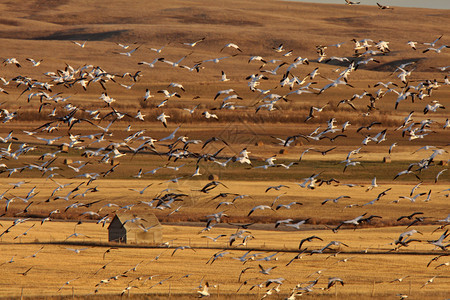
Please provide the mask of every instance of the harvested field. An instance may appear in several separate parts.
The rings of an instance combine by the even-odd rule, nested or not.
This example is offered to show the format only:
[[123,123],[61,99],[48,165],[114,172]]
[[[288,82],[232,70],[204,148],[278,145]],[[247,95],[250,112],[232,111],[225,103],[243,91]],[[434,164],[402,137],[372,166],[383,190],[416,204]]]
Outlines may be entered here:
[[[0,26],[0,192],[0,299],[111,299],[125,296],[136,299],[187,299],[205,296],[221,299],[289,299],[302,298],[377,299],[407,299],[449,298],[449,194],[449,48],[448,10],[408,8],[381,9],[368,5],[330,5],[280,1],[144,1],[64,1],[2,2]],[[164,244],[138,243],[138,234],[128,237],[129,244],[108,242],[108,226],[117,211],[131,213],[137,225],[141,217],[153,212],[162,224]],[[414,50],[407,41],[417,42]],[[141,226],[143,233],[153,229]]]

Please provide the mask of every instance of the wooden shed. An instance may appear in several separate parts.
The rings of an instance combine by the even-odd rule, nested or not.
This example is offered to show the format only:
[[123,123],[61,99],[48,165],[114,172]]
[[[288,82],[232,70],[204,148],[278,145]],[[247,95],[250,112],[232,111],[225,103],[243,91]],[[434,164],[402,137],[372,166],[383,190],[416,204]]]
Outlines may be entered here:
[[149,213],[141,215],[137,215],[130,212],[123,212],[119,213],[116,213],[108,228],[108,238],[109,242],[115,242],[133,244],[158,244],[162,243],[162,226],[157,218],[154,214]]

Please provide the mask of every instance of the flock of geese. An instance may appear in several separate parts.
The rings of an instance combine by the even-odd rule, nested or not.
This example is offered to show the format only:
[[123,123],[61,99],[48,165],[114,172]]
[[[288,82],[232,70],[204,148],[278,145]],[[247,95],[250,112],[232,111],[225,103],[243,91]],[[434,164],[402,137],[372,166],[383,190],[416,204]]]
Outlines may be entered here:
[[[146,72],[158,72],[159,66],[170,66],[184,77],[187,71],[192,75],[209,70],[218,73],[217,81],[229,84],[229,89],[219,90],[208,96],[214,104],[214,113],[206,110],[198,114],[208,122],[216,122],[221,119],[221,111],[230,110],[255,113],[278,111],[283,103],[321,96],[338,87],[353,90],[352,80],[361,69],[389,58],[391,50],[387,41],[375,41],[369,38],[338,42],[333,45],[316,45],[317,58],[295,57],[296,50],[287,50],[284,44],[272,45],[273,57],[249,54],[236,43],[229,43],[217,50],[228,55],[205,59],[189,65],[188,59],[207,38],[192,41],[180,41],[180,45],[188,50],[185,56],[170,60],[164,57],[165,47],[150,49],[157,57],[151,61],[139,61],[132,66],[142,68],[121,74],[113,73],[100,66],[88,64],[75,67],[67,64],[58,70],[44,70],[46,58],[14,57],[3,58],[0,75],[5,68],[15,68],[17,75],[9,78],[0,77],[0,127],[3,134],[0,138],[0,177],[18,180],[0,184],[1,217],[13,219],[12,224],[2,221],[1,240],[25,238],[45,223],[65,213],[81,208],[80,219],[91,218],[104,225],[110,221],[115,211],[125,211],[139,205],[156,211],[169,210],[169,217],[182,211],[187,195],[172,189],[159,189],[160,184],[173,185],[203,174],[208,164],[226,167],[243,164],[262,173],[281,166],[287,171],[300,165],[308,153],[315,152],[325,155],[332,151],[339,151],[339,146],[323,149],[308,147],[300,153],[297,161],[278,163],[276,155],[263,159],[263,165],[255,160],[249,145],[239,149],[223,136],[213,136],[205,140],[190,139],[168,111],[162,111],[153,121],[146,118],[153,110],[169,108],[176,99],[185,97],[186,89],[181,82],[167,83],[167,88],[156,91],[146,88],[139,101],[155,103],[156,108],[142,108],[136,111],[120,111],[116,97],[108,90],[111,85],[122,86],[124,94],[134,89],[145,80]],[[376,121],[356,129],[356,133],[365,133],[364,137],[355,149],[343,155],[342,172],[357,171],[366,145],[390,142],[386,147],[387,154],[395,151],[399,141],[390,138],[396,130],[402,133],[403,143],[426,138],[448,130],[450,123],[433,120],[432,115],[447,108],[431,95],[438,89],[448,89],[450,83],[447,75],[450,66],[430,66],[438,70],[437,78],[409,81],[416,68],[413,60],[396,66],[391,75],[396,77],[394,81],[373,83],[373,91],[360,91],[336,104],[362,118],[377,111],[382,98],[392,101],[392,110],[407,107],[410,101],[423,103],[423,110],[408,113],[399,127],[391,129]],[[241,256],[231,258],[245,264],[257,261],[258,266],[244,268],[239,275],[239,291],[243,288],[265,290],[263,298],[279,293],[285,283],[285,278],[268,278],[273,270],[285,268],[305,255],[333,253],[348,245],[340,241],[325,241],[319,236],[313,235],[300,240],[298,252],[286,266],[276,265],[279,253],[254,253],[250,250]],[[159,169],[174,173],[174,178],[128,190],[140,196],[149,195],[148,189],[157,187],[157,195],[149,201],[135,201],[123,206],[101,200],[96,195],[100,190],[96,184],[126,166],[129,156],[149,154],[167,158],[168,162],[151,170],[142,167],[129,177],[134,180],[154,179]],[[448,160],[448,151],[442,147],[426,146],[415,151],[424,153],[423,157],[395,175],[392,180],[407,176],[418,180],[409,194],[392,201],[392,205],[401,201],[433,203],[432,197],[449,197],[450,190],[436,183],[443,181],[448,182],[448,169],[443,167],[436,171],[437,162]],[[414,243],[426,243],[441,253],[428,264],[441,260],[433,267],[437,271],[444,270],[450,263],[442,261],[450,247],[449,233],[446,227],[450,222],[450,211],[444,211],[448,216],[434,217],[418,212],[397,218],[398,222],[408,220],[405,231],[391,243],[393,252]],[[314,190],[322,186],[346,185],[350,187],[359,185],[341,183],[339,179],[324,177],[324,170],[294,184],[288,183],[266,187],[265,193],[281,192],[271,204],[258,204],[244,214],[250,219],[264,210],[272,213],[288,210],[300,210],[304,204],[300,201],[278,204],[279,198],[295,188]],[[332,118],[314,130],[286,137],[273,136],[274,142],[281,148],[292,147],[298,139],[308,143],[348,138],[346,134],[353,126],[349,121],[339,124],[337,118]],[[210,201],[220,200],[214,208],[235,207],[252,196],[230,191],[227,184],[213,179],[197,191],[205,196],[214,195]],[[286,292],[289,300],[319,290],[328,290],[338,285],[351,284],[344,279],[330,275],[327,280],[321,279],[326,270],[319,270],[313,275],[316,279],[297,284]],[[245,89],[258,96],[256,103],[248,104],[239,91],[243,89],[239,82],[221,69],[223,63],[244,56],[247,65],[254,65],[256,71],[246,77]],[[239,228],[231,235],[203,236],[214,242],[229,238],[228,247],[245,247],[255,238],[249,229],[252,224],[232,224]],[[443,35],[424,41],[405,41],[404,46],[423,55],[440,55],[450,47],[442,43]],[[21,121],[21,110],[31,103],[39,103],[38,116],[43,123],[25,130],[6,130],[7,126]],[[383,217],[367,212],[329,227],[334,233],[346,228],[358,228]],[[216,225],[226,222],[231,210],[226,209],[206,216],[207,222],[200,234],[219,229]],[[40,213],[56,201],[61,203],[60,209],[46,211],[40,220],[40,225],[34,224],[14,237],[17,228],[23,228],[38,204]],[[410,227],[433,220],[441,237],[422,239],[415,238],[420,232]],[[295,219],[276,220],[275,229],[300,230],[311,218]],[[158,122],[168,131],[166,136],[157,138],[149,136],[147,131],[139,128],[141,122]],[[432,195],[431,191],[415,193],[422,183],[421,172],[435,172],[433,184],[440,190]],[[117,59],[132,59],[137,51],[145,51],[144,46],[117,44]],[[84,92],[98,87],[103,92],[87,106],[76,102],[79,86]],[[139,264],[121,274],[100,280],[95,287],[95,294],[114,280],[127,277],[137,270]],[[349,204],[344,208],[365,207],[367,211],[390,192],[391,187],[378,192],[373,200],[360,204]],[[308,124],[332,105],[327,103],[321,106],[311,106],[303,121]],[[78,159],[62,165],[63,153],[59,146],[79,151]],[[205,262],[210,265],[234,255],[232,250],[222,249]],[[333,195],[321,202],[324,207],[341,203],[352,197],[345,195]],[[34,180],[37,176],[47,178],[45,186],[54,185],[53,193],[46,195]],[[248,269],[258,269],[264,280],[240,280]],[[169,242],[159,246],[173,248],[171,257],[185,250],[197,251],[188,245],[175,247]],[[211,285],[206,281],[198,287],[198,297],[210,296]],[[345,57],[329,56],[332,48],[349,48],[349,55]],[[32,78],[22,71],[28,68],[42,68],[42,78]],[[192,117],[201,107],[194,97],[192,106],[181,108]],[[334,79],[321,76],[322,68],[337,66]],[[66,46],[80,47],[80,51],[89,50],[90,41],[74,42]],[[315,241],[324,241],[324,246],[309,250],[303,245]],[[364,188],[368,193],[380,187],[374,177],[371,184]],[[178,171],[193,166],[189,176],[176,176]],[[13,258],[0,263],[4,269],[20,258]],[[115,137],[123,132],[123,122],[128,122],[124,140]],[[83,135],[74,133],[80,128],[91,128],[89,134]],[[432,284],[442,273],[437,273],[420,288]],[[138,287],[129,282],[120,295]],[[90,248],[64,248],[78,254]],[[150,287],[161,285],[176,278],[170,276]],[[86,236],[74,231],[66,240]],[[79,278],[62,283],[58,292]],[[32,266],[19,275],[39,271]],[[277,82],[276,88],[268,88],[266,82]],[[138,214],[127,222],[140,222]],[[329,80],[327,84],[319,85],[320,78]],[[341,265],[352,258],[346,258],[335,263]],[[145,283],[154,277],[138,278]],[[62,173],[73,181],[62,180]],[[393,9],[380,4],[379,9]],[[29,257],[36,257],[43,247]],[[144,233],[152,229],[142,226]],[[360,4],[345,0],[348,5]],[[404,281],[404,277],[390,282]],[[107,263],[96,274],[106,269]],[[38,158],[30,162],[31,155]],[[26,142],[18,137],[27,137]]]

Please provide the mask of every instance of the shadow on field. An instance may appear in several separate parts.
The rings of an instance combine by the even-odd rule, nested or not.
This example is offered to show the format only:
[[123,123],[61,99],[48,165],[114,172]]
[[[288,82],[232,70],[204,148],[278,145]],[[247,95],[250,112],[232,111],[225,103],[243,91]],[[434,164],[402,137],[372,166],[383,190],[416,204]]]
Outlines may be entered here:
[[83,27],[78,29],[72,29],[68,31],[58,31],[50,35],[33,38],[39,40],[82,40],[97,41],[101,41],[109,39],[114,36],[120,35],[129,31],[130,30],[118,30],[103,32],[90,33],[84,32],[85,30]]

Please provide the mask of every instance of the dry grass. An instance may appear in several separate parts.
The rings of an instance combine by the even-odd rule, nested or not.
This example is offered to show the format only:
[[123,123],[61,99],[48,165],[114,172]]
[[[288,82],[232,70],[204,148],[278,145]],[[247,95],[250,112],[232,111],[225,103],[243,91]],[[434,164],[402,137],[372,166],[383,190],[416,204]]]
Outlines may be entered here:
[[[262,295],[266,290],[248,290],[252,285],[273,278],[283,277],[286,281],[279,296],[286,295],[294,285],[317,277],[308,275],[320,269],[326,269],[316,288],[325,286],[327,277],[339,276],[348,284],[338,289],[338,295],[345,298],[357,295],[368,297],[373,294],[375,299],[402,293],[420,296],[429,295],[445,295],[450,278],[445,275],[445,269],[434,269],[436,262],[426,269],[427,262],[441,251],[432,251],[432,246],[424,243],[412,245],[408,248],[397,253],[386,254],[389,245],[403,230],[390,228],[382,229],[360,229],[358,235],[347,229],[336,234],[324,230],[289,232],[279,231],[275,240],[273,231],[251,230],[254,237],[247,246],[262,257],[279,251],[277,262],[251,262],[244,265],[231,257],[239,257],[248,250],[233,246],[228,250],[229,254],[211,265],[206,263],[210,257],[220,249],[227,248],[226,237],[214,243],[198,234],[199,227],[164,225],[164,236],[166,240],[172,240],[170,249],[160,248],[149,248],[145,249],[120,247],[102,256],[109,246],[91,245],[92,241],[105,241],[107,237],[106,229],[99,230],[99,226],[88,222],[75,227],[77,232],[86,234],[89,238],[71,238],[72,244],[64,244],[65,238],[73,232],[75,223],[69,222],[44,223],[38,230],[31,231],[28,236],[12,244],[3,240],[1,261],[5,261],[14,256],[15,263],[7,264],[2,277],[2,294],[6,293],[11,297],[19,296],[23,286],[25,296],[72,295],[72,286],[76,295],[92,295],[96,289],[95,285],[102,280],[122,273],[139,263],[137,270],[126,273],[127,277],[100,286],[97,293],[101,295],[119,295],[124,288],[131,284],[140,288],[131,290],[131,295],[142,294],[162,295],[166,297],[170,293],[190,298],[196,294],[196,287],[201,281],[219,285],[220,290],[212,289],[212,294],[233,294],[244,280],[248,282],[237,295]],[[318,249],[330,241],[337,240],[351,246],[335,248],[329,254],[303,255],[302,259],[285,266],[295,255],[299,240],[314,233],[325,240],[305,244],[309,250]],[[259,263],[265,267],[277,265],[270,277],[257,273]],[[210,237],[220,233],[230,235],[235,229],[220,228],[220,231],[209,232]],[[175,247],[189,245],[196,250],[179,250],[171,257]],[[433,275],[440,275],[432,285],[420,288]],[[242,277],[242,282],[238,282],[239,271],[245,267],[252,267]],[[433,227],[418,227],[426,237],[430,235]],[[317,291],[313,294],[325,296],[334,295],[335,291]],[[388,282],[409,274],[410,278],[401,283]],[[34,223],[30,221],[14,230],[13,234]],[[169,281],[149,289],[153,284],[170,277]],[[88,248],[77,254],[65,248],[79,249]],[[75,280],[58,292],[59,287],[69,280]],[[33,266],[26,276],[16,275]],[[335,257],[327,258],[336,251],[343,251]],[[28,257],[38,250],[44,247],[34,258]],[[148,276],[154,276],[152,280],[144,281]],[[187,274],[191,274],[188,278],[178,279]],[[347,257],[347,262],[336,262]],[[202,249],[202,247],[216,247],[212,249]],[[157,261],[152,260],[161,254]],[[100,268],[109,262],[105,269]]]
[[[162,180],[101,180],[91,185],[97,187],[99,191],[94,193],[87,193],[85,197],[80,196],[69,200],[52,200],[57,196],[65,196],[70,191],[57,192],[52,198],[50,196],[57,185],[44,179],[33,179],[31,183],[41,187],[38,194],[33,199],[34,203],[29,207],[28,216],[44,218],[53,210],[60,209],[61,213],[53,215],[52,218],[73,219],[80,220],[80,214],[87,210],[97,211],[103,216],[113,213],[117,208],[102,208],[110,202],[122,206],[132,203],[136,205],[131,212],[138,213],[152,211],[164,222],[192,221],[199,222],[206,222],[206,215],[224,210],[230,217],[229,222],[246,222],[273,223],[277,220],[292,218],[300,220],[310,218],[312,224],[336,224],[342,221],[353,218],[366,212],[384,217],[374,223],[378,226],[405,225],[395,221],[401,215],[406,215],[415,211],[422,211],[427,216],[432,217],[431,222],[445,218],[448,199],[443,191],[447,186],[443,184],[433,185],[424,183],[416,190],[415,194],[432,190],[431,201],[427,203],[423,202],[426,196],[421,196],[414,204],[406,199],[400,199],[400,196],[408,196],[413,185],[406,183],[388,184],[378,181],[379,187],[366,192],[370,179],[365,182],[356,180],[350,183],[362,184],[358,187],[348,187],[343,185],[337,186],[323,185],[314,190],[302,188],[298,185],[302,180],[298,178],[295,182],[275,181],[224,181],[227,187],[220,186],[207,194],[198,191],[210,181],[199,180],[183,181],[179,184],[169,183],[162,184]],[[179,212],[169,215],[171,209],[157,210],[139,202],[149,201],[161,194],[166,187],[187,195],[182,201],[174,204],[173,208],[183,206]],[[304,204],[300,206],[294,206],[290,209],[280,209],[275,212],[269,211],[257,211],[249,217],[246,216],[255,205],[271,205],[277,196],[283,194],[274,204],[274,208],[279,204],[286,204],[296,201]],[[234,196],[221,197],[211,200],[220,193],[236,193],[249,196],[236,201],[235,205],[216,208],[220,202],[233,200]],[[18,216],[28,204],[18,201],[10,204],[7,214],[8,217]],[[27,184],[6,194],[23,197],[32,188]],[[64,208],[76,202],[88,203],[100,201],[89,207],[72,208],[64,212]],[[388,188],[392,188],[388,193],[373,205],[362,206],[377,197],[377,195]],[[348,195],[351,199],[342,199],[337,203],[320,204],[326,199],[333,199],[341,195]],[[85,181],[77,180],[57,179],[60,184],[72,183],[71,188]],[[266,193],[267,187],[283,184],[289,186],[279,191],[272,190]],[[148,184],[153,184],[142,195],[128,189],[132,188],[140,190]],[[5,179],[3,187],[6,188],[11,183],[17,182],[17,179]],[[80,188],[80,194],[86,189],[83,184]],[[360,205],[346,208],[349,204]],[[400,203],[394,203],[398,199]]]
[[[60,153],[52,166],[59,167],[55,181],[69,186],[54,196],[66,196],[70,189],[82,184],[76,194],[96,185],[99,191],[65,201],[50,196],[57,185],[36,169],[1,175],[0,190],[7,198],[24,197],[36,185],[38,193],[26,214],[22,213],[27,204],[16,198],[0,220],[3,231],[17,218],[34,218],[14,227],[0,239],[0,299],[25,298],[65,299],[75,294],[79,298],[110,299],[118,296],[126,286],[139,286],[130,290],[131,297],[137,299],[193,298],[202,279],[217,287],[210,289],[213,297],[242,299],[261,298],[267,289],[249,288],[270,278],[285,277],[281,293],[268,297],[284,299],[295,285],[317,278],[308,274],[326,268],[310,298],[366,299],[386,299],[404,293],[415,299],[448,297],[449,278],[446,266],[434,269],[445,257],[426,268],[430,258],[443,253],[425,241],[438,239],[443,230],[432,233],[448,214],[448,152],[438,156],[430,166],[417,174],[423,182],[415,193],[431,191],[431,201],[424,202],[425,195],[413,202],[403,199],[419,181],[411,174],[393,180],[395,174],[430,156],[433,150],[416,151],[428,144],[448,151],[449,131],[441,128],[448,117],[447,109],[423,115],[424,106],[434,100],[450,107],[450,89],[442,84],[446,73],[435,68],[448,65],[450,51],[422,53],[423,44],[416,52],[406,45],[407,41],[429,42],[442,35],[440,43],[447,44],[450,28],[443,26],[449,19],[450,11],[402,8],[386,12],[370,6],[325,5],[274,1],[187,2],[179,0],[162,2],[84,1],[57,1],[6,2],[0,4],[3,15],[0,20],[1,59],[16,57],[23,67],[9,65],[0,67],[0,76],[8,80],[18,75],[45,82],[51,80],[44,72],[62,70],[67,64],[77,68],[90,63],[116,75],[116,82],[105,83],[108,94],[117,100],[112,107],[131,116],[115,122],[104,142],[93,144],[88,138],[66,153]],[[10,94],[0,93],[0,108],[18,112],[16,119],[0,125],[0,136],[5,137],[12,129],[15,139],[9,144],[14,152],[24,143],[37,148],[17,159],[0,159],[11,169],[41,163],[40,155],[58,150],[57,145],[70,141],[69,134],[87,135],[101,130],[85,121],[69,129],[63,125],[53,133],[38,132],[37,136],[49,138],[63,136],[55,145],[49,145],[21,131],[36,129],[44,123],[55,120],[47,115],[55,108],[57,116],[66,115],[65,104],[78,106],[77,119],[89,118],[86,109],[99,109],[101,117],[112,111],[98,98],[104,90],[93,82],[85,92],[77,83],[72,87],[54,85],[51,93],[71,97],[64,103],[51,103],[38,112],[41,102],[36,98],[28,102],[25,86],[2,86]],[[346,67],[339,63],[317,63],[315,46],[346,42],[341,48],[328,47],[326,55],[353,58],[352,38],[390,41],[391,53],[375,57],[381,62],[362,66],[349,77],[350,85],[328,90],[321,94],[290,95],[278,102],[275,111],[254,111],[264,97],[248,89],[246,76],[275,67],[247,61],[253,55],[290,62],[297,56],[308,57],[311,64],[299,66],[291,72],[301,79],[319,66],[321,76],[315,78],[317,88],[323,87]],[[202,150],[202,144],[189,146],[192,157],[175,161],[167,157],[169,141],[156,143],[156,153],[148,151],[134,155],[126,146],[117,147],[125,155],[112,163],[101,163],[99,157],[83,157],[85,150],[94,151],[120,141],[139,129],[157,140],[167,136],[180,125],[177,135],[204,141],[213,136],[224,138],[229,143],[217,157],[221,162],[238,154],[245,146],[251,153],[252,166],[231,162],[224,168],[210,161],[197,160],[199,155],[217,152],[224,145],[216,141]],[[113,244],[107,244],[107,230],[81,214],[87,211],[99,212],[101,216],[113,215],[115,209],[103,208],[109,202],[120,206],[134,204],[133,213],[154,212],[164,224],[164,240],[171,241],[171,249],[152,247],[120,247],[102,256]],[[409,85],[436,78],[442,86],[424,100],[404,101],[394,110],[397,94],[391,93],[377,101],[376,108],[366,117],[368,98],[353,101],[357,110],[336,104],[356,93],[375,92],[377,82],[399,81],[394,72],[397,66],[407,62],[415,62]],[[316,140],[299,138],[293,146],[281,147],[276,139],[299,134],[307,135],[320,126],[322,130],[332,117],[340,127],[346,120],[351,122],[345,138]],[[231,225],[219,224],[209,232],[200,233],[209,215],[221,211],[227,214],[222,223],[256,223],[249,228],[253,237],[246,246],[229,246],[227,239],[237,230]],[[233,49],[220,49],[229,42],[237,43],[244,52],[215,64],[207,61],[199,73],[172,67],[159,61],[154,69],[137,63],[161,57],[175,61],[188,54],[182,63],[191,66],[201,60],[234,55]],[[393,243],[411,222],[396,218],[418,211],[428,218],[413,227],[424,234],[412,236],[422,241],[392,253]],[[319,235],[323,240],[305,244],[309,250],[319,249],[331,241],[341,241],[351,247],[333,247],[329,254],[308,255],[286,267],[298,249],[299,240],[312,235]],[[431,118],[430,134],[423,139],[409,140],[397,128],[412,110],[415,123]],[[344,172],[343,162],[351,150],[359,148],[366,135],[373,135],[387,128],[387,142],[364,146],[357,157],[362,166],[350,167]],[[269,255],[278,252],[279,261],[262,262],[263,267],[277,266],[268,277],[258,272],[258,260],[244,264],[230,257],[242,256],[248,250]],[[168,209],[154,209],[142,203],[157,198],[167,187],[188,195]],[[87,181],[63,163],[64,159],[90,161],[81,171],[101,174],[120,162],[114,172],[87,185]],[[297,162],[301,154],[310,147],[321,150],[337,147],[326,155],[311,151],[305,154],[301,162],[288,170],[283,168],[259,169],[266,158],[276,155],[277,163]],[[245,107],[235,110],[219,109],[222,96],[213,101],[217,91],[233,87],[243,99],[234,102]],[[354,230],[345,224],[336,234],[326,228],[363,214],[383,216]],[[181,82],[186,90],[179,99],[171,99],[161,108],[155,107],[166,98],[156,91],[167,88],[170,82]],[[323,185],[313,190],[298,187],[304,178],[319,173],[321,179],[338,178],[340,185]],[[279,86],[281,75],[287,66],[283,66],[278,75],[271,75],[258,86],[281,95],[291,92],[290,88]],[[273,206],[297,201],[303,204],[285,210],[248,212],[256,205],[269,205],[283,193]],[[309,221],[299,230],[285,227],[273,228],[275,221],[288,218]],[[221,201],[230,201],[232,196],[211,200],[218,194],[228,192],[250,195],[230,206],[217,207]],[[141,169],[145,172],[166,164],[173,166],[185,165],[178,172],[165,168],[139,179],[133,177]],[[198,192],[214,174],[225,184],[208,193]],[[131,85],[132,81],[119,75],[138,72],[143,75],[129,91],[116,83]],[[95,287],[100,281],[128,270],[140,262],[138,268],[115,281]],[[326,291],[327,278],[340,276],[346,284]],[[327,105],[312,121],[304,122],[311,106]],[[116,42],[140,48],[129,58],[117,53],[124,51]],[[285,58],[271,49],[281,43],[295,54]],[[249,283],[237,294],[239,272],[245,267],[252,267],[242,277]],[[220,248],[231,252],[211,265],[206,263]],[[155,118],[163,112],[171,116],[166,130]],[[39,222],[55,209],[62,211],[51,216],[68,222]],[[87,208],[63,209],[77,201],[84,203],[99,201]],[[201,113],[206,110],[216,113],[220,120],[206,120]],[[352,198],[321,204],[323,200],[346,194]],[[203,37],[204,41],[193,48],[181,44]],[[364,205],[389,188],[388,194],[372,205]],[[31,67],[27,57],[44,60],[39,67]],[[133,118],[139,108],[146,115],[144,123]],[[267,187],[285,183],[288,188],[266,192]],[[215,243],[201,236],[228,235]],[[156,96],[143,104],[146,87]],[[375,176],[380,187],[365,192]],[[369,130],[356,130],[375,121],[382,122]],[[197,250],[179,250],[172,256],[175,247],[189,245]],[[19,188],[7,190],[19,180],[29,181]],[[152,183],[143,196],[129,189],[141,189]],[[89,237],[65,239],[75,231]],[[109,117],[95,124],[106,127],[113,118]],[[229,82],[220,82],[221,70],[228,74]],[[402,283],[388,283],[393,279],[410,275]],[[86,48],[80,48],[70,41],[86,41]],[[203,175],[191,178],[198,164]],[[399,144],[389,156],[388,149],[394,141]],[[65,248],[88,248],[78,254]],[[433,283],[421,288],[432,276],[438,276]],[[14,239],[34,224],[28,235]],[[381,162],[384,156],[393,160],[388,165]],[[192,115],[184,110],[199,105]],[[151,286],[166,278],[171,278],[161,285]],[[435,178],[439,171],[444,171],[436,184]],[[141,142],[135,141],[128,145],[136,148]],[[65,281],[75,280],[59,291]],[[35,258],[28,257],[44,246]],[[160,54],[149,49],[163,47]],[[168,181],[182,176],[178,184]],[[359,184],[351,189],[343,184]],[[124,131],[130,123],[132,132]],[[20,274],[33,267],[26,276]],[[337,257],[327,256],[340,251]],[[350,257],[348,262],[337,262]],[[179,212],[171,214],[179,206]]]

